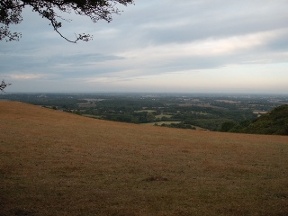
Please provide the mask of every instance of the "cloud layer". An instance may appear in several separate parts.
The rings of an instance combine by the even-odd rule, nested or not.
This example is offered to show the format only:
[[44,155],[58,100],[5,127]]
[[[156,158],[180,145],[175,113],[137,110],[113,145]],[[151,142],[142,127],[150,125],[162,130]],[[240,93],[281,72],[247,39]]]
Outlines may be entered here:
[[72,44],[63,40],[53,31],[46,21],[29,11],[25,10],[23,23],[15,28],[23,33],[23,37],[20,42],[0,43],[0,78],[6,79],[15,84],[11,90],[23,92],[28,91],[54,92],[81,91],[93,92],[100,91],[129,91],[192,92],[215,92],[288,93],[288,14],[286,10],[288,6],[288,1],[284,0],[267,1],[253,0],[233,1],[225,0],[181,0],[176,2],[171,0],[147,1],[136,0],[134,6],[128,6],[120,16],[115,16],[111,24],[100,22],[95,24],[84,17],[78,17],[72,14],[73,23],[64,23],[63,34],[73,37],[74,32],[87,32],[94,35],[94,41],[86,43]]

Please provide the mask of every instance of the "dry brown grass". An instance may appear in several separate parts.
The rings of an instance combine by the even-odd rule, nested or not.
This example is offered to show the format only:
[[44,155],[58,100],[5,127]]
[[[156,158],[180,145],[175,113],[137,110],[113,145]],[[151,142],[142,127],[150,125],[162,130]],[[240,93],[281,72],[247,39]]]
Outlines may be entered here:
[[61,215],[186,215],[288,215],[288,136],[267,136],[186,130],[120,123],[97,120],[16,102],[0,102],[0,215],[26,215],[30,216]]

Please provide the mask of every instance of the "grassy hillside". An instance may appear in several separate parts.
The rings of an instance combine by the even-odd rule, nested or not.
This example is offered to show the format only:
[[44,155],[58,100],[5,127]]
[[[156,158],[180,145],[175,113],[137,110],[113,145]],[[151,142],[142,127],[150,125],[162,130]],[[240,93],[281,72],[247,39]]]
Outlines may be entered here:
[[97,120],[17,102],[0,102],[0,215],[27,215],[31,216],[60,215],[141,215],[213,215],[288,215],[288,136],[253,135],[174,129],[142,125],[129,124]]
[[271,111],[268,113],[263,115],[251,122],[247,122],[247,125],[240,126],[240,125],[237,126],[230,131],[249,133],[256,134],[269,134],[284,135],[288,135],[288,105],[282,105],[280,106],[275,108]]

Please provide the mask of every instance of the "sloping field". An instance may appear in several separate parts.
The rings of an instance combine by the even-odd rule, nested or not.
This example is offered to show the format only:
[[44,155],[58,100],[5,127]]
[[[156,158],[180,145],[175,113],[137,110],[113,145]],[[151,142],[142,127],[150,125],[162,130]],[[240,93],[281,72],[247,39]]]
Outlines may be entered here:
[[84,215],[148,215],[253,215],[281,216],[288,215],[288,136],[266,136],[174,129],[142,125],[129,124],[97,120],[17,102],[2,102],[0,108],[0,215],[25,215],[32,216],[59,215],[63,216]]

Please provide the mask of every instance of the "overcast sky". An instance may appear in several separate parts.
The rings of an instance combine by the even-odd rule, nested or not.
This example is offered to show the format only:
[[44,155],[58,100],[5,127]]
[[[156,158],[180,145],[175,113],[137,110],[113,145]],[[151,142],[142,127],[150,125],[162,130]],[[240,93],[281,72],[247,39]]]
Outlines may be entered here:
[[73,21],[69,23],[63,22],[62,34],[73,39],[75,33],[89,33],[95,36],[93,41],[74,44],[66,42],[54,31],[46,20],[28,10],[24,12],[24,21],[13,28],[23,33],[23,38],[18,42],[0,42],[0,78],[13,84],[6,89],[7,92],[166,92],[211,93],[288,93],[288,0],[147,0],[135,0],[135,4],[124,8],[121,15],[114,15],[111,24],[103,21],[95,23],[86,18],[72,15]]

